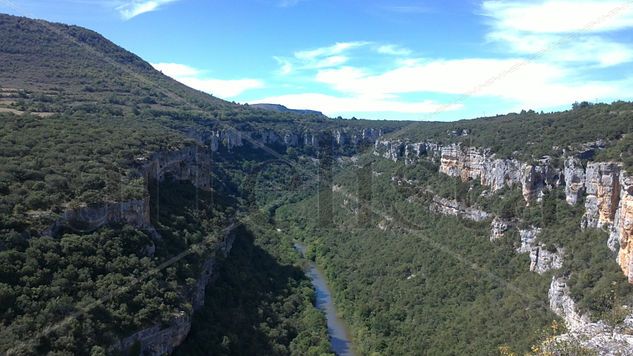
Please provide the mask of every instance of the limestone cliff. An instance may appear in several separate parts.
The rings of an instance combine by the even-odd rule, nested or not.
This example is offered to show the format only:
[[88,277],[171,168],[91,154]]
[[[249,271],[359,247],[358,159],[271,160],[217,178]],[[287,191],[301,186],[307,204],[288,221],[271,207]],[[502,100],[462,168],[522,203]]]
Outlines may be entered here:
[[439,160],[439,172],[460,179],[465,182],[473,180],[479,180],[482,186],[488,187],[493,193],[506,187],[521,186],[524,197],[527,203],[542,197],[544,190],[556,187],[561,184],[561,173],[550,165],[549,158],[546,157],[534,163],[523,163],[513,159],[499,159],[487,149],[483,149],[472,147],[464,147],[460,144],[452,144],[444,146],[433,143],[408,143],[401,141],[394,141],[382,140],[375,143],[374,154],[396,161],[404,160],[406,164],[413,164],[419,159]]
[[550,251],[543,245],[536,242],[538,236],[541,232],[541,229],[534,227],[530,227],[532,228],[519,230],[521,244],[516,253],[528,253],[530,258],[530,271],[542,274],[553,269],[558,269],[562,267],[564,250],[560,248],[556,248],[555,251]]
[[612,223],[618,206],[620,193],[619,181],[620,167],[618,164],[610,162],[605,163],[599,162],[592,162],[587,165],[585,186],[586,192],[586,212],[583,218],[583,227],[592,228],[599,228]]
[[386,132],[383,129],[342,127],[337,129],[321,131],[309,129],[282,129],[278,130],[272,129],[254,130],[237,130],[233,128],[215,130],[205,135],[196,134],[199,139],[205,144],[209,145],[214,153],[223,148],[230,151],[236,148],[247,146],[268,145],[281,145],[289,147],[312,147],[317,148],[322,143],[329,139],[331,144],[337,148],[353,148],[362,144],[373,144]]
[[[561,186],[565,187],[566,202],[573,206],[585,195],[585,211],[581,224],[583,228],[607,228],[610,232],[609,247],[618,255],[617,260],[622,270],[633,284],[633,191],[631,181],[618,162],[588,162],[585,169],[580,159],[586,156],[586,152],[580,152],[575,155],[571,154],[566,158],[562,170],[554,167],[548,156],[531,163],[521,162],[514,159],[505,159],[497,158],[489,150],[452,144],[444,146],[429,142],[411,143],[400,140],[379,140],[375,143],[374,154],[395,161],[402,161],[406,164],[414,164],[420,159],[432,160],[439,164],[439,172],[465,181],[478,180],[493,193],[506,187],[520,186],[525,200],[527,204],[542,197],[545,191]],[[546,261],[550,265],[556,265],[560,262],[551,255],[550,251],[540,248],[532,252],[533,260]],[[498,238],[507,230],[502,221],[494,220],[491,226],[491,240]],[[436,210],[441,211],[441,204],[436,204]],[[446,207],[444,213],[456,208]],[[540,270],[538,263],[533,269]]]
[[576,205],[580,196],[584,193],[585,185],[585,171],[579,159],[572,156],[564,161],[564,171],[563,173],[565,181],[565,194],[567,203],[571,205]]
[[[141,355],[164,355],[169,354],[185,340],[191,328],[191,314],[181,311],[165,326],[158,324],[139,331],[113,344],[110,349],[110,353],[119,352],[126,354],[136,345],[139,349]],[[204,306],[204,298],[206,289],[215,276],[213,271],[217,260],[217,257],[210,257],[203,263],[202,270],[196,281],[194,289],[190,292],[189,297],[194,312],[198,310]],[[230,230],[218,247],[217,252],[225,257],[229,254],[236,236]]]
[[611,232],[609,243],[611,249],[616,251],[619,245],[618,258],[618,263],[627,277],[630,283],[633,283],[633,177],[629,177],[623,174],[620,178],[620,184],[621,188],[620,195],[620,199],[614,219],[614,223]]
[[544,347],[554,354],[558,354],[559,349],[570,345],[575,346],[579,345],[595,352],[600,355],[633,355],[633,314],[629,315],[619,327],[610,327],[604,321],[592,322],[589,317],[578,312],[574,302],[570,295],[565,279],[553,277],[549,291],[550,309],[564,320],[567,329],[566,333],[558,336]]
[[150,203],[148,185],[150,180],[163,181],[167,175],[174,179],[190,181],[193,185],[201,189],[210,189],[210,183],[211,157],[206,149],[196,144],[191,144],[177,150],[153,153],[149,158],[136,158],[136,176],[143,177],[144,185],[142,198],[123,201],[108,201],[92,205],[85,205],[63,212],[55,222],[41,233],[42,235],[55,236],[63,229],[85,232],[94,230],[108,224],[121,223],[128,224],[156,235],[155,229],[151,226],[150,215]]

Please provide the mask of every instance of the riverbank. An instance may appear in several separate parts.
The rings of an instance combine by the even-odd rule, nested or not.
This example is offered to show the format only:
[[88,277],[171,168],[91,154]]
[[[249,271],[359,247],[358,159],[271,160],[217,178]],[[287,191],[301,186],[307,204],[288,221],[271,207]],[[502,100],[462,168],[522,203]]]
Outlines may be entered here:
[[[327,284],[325,277],[314,262],[308,260],[308,265],[305,272],[312,282],[314,288],[316,293],[316,297],[315,306],[320,310],[324,312],[326,317],[329,337],[332,349],[338,356],[355,356],[349,331],[344,323],[338,316],[336,312],[336,308],[331,295],[331,292]],[[295,242],[294,247],[301,255],[305,257],[306,247],[302,243]]]

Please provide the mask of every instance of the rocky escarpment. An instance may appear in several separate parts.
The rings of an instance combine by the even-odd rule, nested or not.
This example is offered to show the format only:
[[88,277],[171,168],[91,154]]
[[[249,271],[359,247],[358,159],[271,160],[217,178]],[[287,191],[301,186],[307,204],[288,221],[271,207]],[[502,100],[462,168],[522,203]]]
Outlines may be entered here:
[[413,164],[420,159],[429,159],[438,161],[440,167],[439,172],[450,176],[459,178],[463,181],[479,180],[482,186],[488,187],[492,193],[506,187],[521,186],[524,198],[529,203],[534,200],[541,198],[545,189],[550,189],[561,185],[561,172],[557,169],[551,167],[549,158],[545,157],[534,163],[525,163],[512,159],[504,159],[498,158],[490,150],[471,147],[462,147],[461,144],[440,145],[433,143],[409,143],[397,141],[378,140],[375,145],[374,154],[379,155],[394,161],[402,160],[407,164]]
[[[119,352],[127,354],[134,348],[138,350],[140,355],[164,355],[172,353],[186,338],[191,328],[191,315],[181,310],[166,326],[160,325],[154,325],[139,331],[113,344],[110,349],[110,353]],[[210,257],[203,263],[201,272],[192,291],[190,292],[189,297],[194,312],[200,309],[204,306],[204,298],[206,289],[215,276],[214,269],[218,257]],[[229,254],[236,236],[230,229],[218,247],[217,253],[225,257]]]
[[355,128],[345,127],[330,130],[319,130],[305,129],[301,130],[283,129],[243,130],[232,128],[213,130],[205,133],[193,132],[187,133],[211,148],[214,153],[222,149],[230,151],[236,148],[247,146],[272,145],[280,145],[288,147],[308,147],[317,148],[321,145],[327,144],[337,148],[346,149],[361,148],[356,146],[364,144],[373,144],[390,129],[362,128]]
[[551,310],[564,320],[567,329],[566,333],[558,336],[545,347],[555,353],[561,348],[582,346],[587,349],[592,350],[600,355],[633,355],[633,314],[629,315],[619,327],[612,327],[602,321],[592,322],[588,316],[579,313],[571,296],[565,278],[559,277],[553,277],[548,294]]
[[[617,253],[617,262],[631,284],[633,281],[633,178],[621,169],[621,164],[614,162],[589,162],[584,172],[585,180],[576,183],[576,189],[586,191],[585,204],[585,213],[582,220],[582,228],[601,228],[606,230],[610,233],[608,243],[610,249]],[[573,200],[574,193],[568,201]]]
[[[567,204],[576,205],[583,197],[585,201],[585,213],[581,223],[584,228],[603,228],[610,232],[609,246],[617,255],[618,265],[633,284],[633,194],[632,181],[618,162],[588,162],[584,168],[581,160],[591,156],[583,151],[565,158],[563,169],[555,168],[549,158],[545,157],[535,162],[527,163],[512,159],[497,158],[490,150],[470,147],[463,147],[459,144],[452,144],[444,146],[433,143],[410,143],[398,140],[379,140],[375,142],[374,154],[395,161],[402,161],[406,164],[414,164],[420,159],[432,160],[439,164],[439,172],[466,181],[477,180],[493,193],[506,187],[520,186],[524,198],[527,203],[541,198],[546,190],[564,186]],[[502,221],[493,221],[491,228],[491,239],[499,238],[507,229]],[[540,249],[539,256],[545,250]]]
[[494,241],[504,237],[507,232],[515,225],[515,222],[502,219],[496,216],[491,223],[491,228],[490,241]]
[[473,207],[469,207],[458,201],[444,198],[437,196],[433,196],[432,201],[428,208],[433,212],[444,215],[456,216],[461,218],[478,222],[484,221],[490,218],[490,214],[482,210]]
[[548,250],[544,245],[537,243],[537,236],[541,233],[541,229],[534,227],[527,229],[520,229],[519,232],[521,243],[520,247],[517,249],[517,253],[529,253],[530,261],[530,271],[542,274],[550,270],[561,268],[563,263],[564,249],[560,248],[557,248],[553,251]]
[[136,159],[136,176],[142,179],[142,198],[122,201],[108,201],[97,204],[87,205],[65,211],[55,222],[42,232],[42,235],[54,236],[63,230],[83,232],[92,231],[108,224],[122,223],[131,225],[137,228],[150,232],[152,236],[157,237],[156,231],[152,226],[150,219],[150,201],[148,185],[151,180],[160,182],[168,176],[172,179],[189,181],[199,189],[210,189],[210,183],[211,157],[209,151],[204,147],[193,143],[178,150],[160,152],[153,154],[148,158],[141,157]]

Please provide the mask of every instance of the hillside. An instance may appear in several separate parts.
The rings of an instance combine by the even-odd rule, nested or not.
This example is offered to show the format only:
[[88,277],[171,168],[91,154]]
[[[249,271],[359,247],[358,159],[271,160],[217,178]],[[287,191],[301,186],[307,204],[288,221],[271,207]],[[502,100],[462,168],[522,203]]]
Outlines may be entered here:
[[323,113],[318,111],[301,109],[290,109],[282,105],[278,104],[251,104],[250,106],[254,108],[278,112],[292,112],[297,114],[306,115],[310,115],[323,116]]

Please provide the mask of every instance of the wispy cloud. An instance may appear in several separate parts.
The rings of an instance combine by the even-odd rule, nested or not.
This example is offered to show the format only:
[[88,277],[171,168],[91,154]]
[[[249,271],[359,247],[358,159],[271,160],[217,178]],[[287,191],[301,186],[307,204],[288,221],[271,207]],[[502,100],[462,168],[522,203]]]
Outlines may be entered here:
[[487,35],[487,40],[504,45],[506,50],[516,55],[538,55],[541,60],[559,63],[580,64],[596,64],[602,67],[607,67],[629,62],[633,60],[633,48],[627,43],[620,43],[608,38],[607,33],[633,28],[633,5],[632,1],[560,0],[550,0],[533,3],[496,1],[484,1],[482,5],[483,14],[490,20],[491,31]]
[[247,78],[245,79],[225,79],[207,78],[202,70],[181,64],[173,63],[152,63],[153,67],[161,71],[165,74],[177,80],[186,85],[224,99],[234,98],[249,90],[261,88],[265,86],[264,82],[260,80]]
[[291,57],[273,57],[279,63],[280,67],[279,73],[283,75],[288,75],[298,70],[310,70],[335,67],[345,64],[350,58],[345,54],[352,50],[366,46],[371,42],[356,41],[354,42],[339,42],[329,46],[295,52]]
[[531,2],[511,1],[495,1],[484,1],[482,7],[484,14],[494,19],[497,27],[510,30],[538,33],[549,33],[600,32],[620,30],[633,27],[633,5],[632,1],[594,0],[551,0]]
[[164,5],[174,2],[179,0],[130,0],[121,2],[116,6],[116,10],[119,12],[123,19],[128,20],[133,18],[144,13],[155,11]]
[[418,114],[453,111],[462,108],[462,104],[445,105],[430,100],[426,100],[410,102],[399,100],[392,98],[378,99],[366,96],[347,96],[329,95],[321,93],[302,93],[270,97],[252,101],[251,103],[278,103],[291,108],[311,109],[321,111],[326,115],[333,116],[345,113],[375,113],[394,112],[414,114]]
[[408,56],[413,52],[409,49],[394,45],[382,45],[378,47],[377,47],[376,51],[381,54],[384,54],[396,56]]
[[[320,70],[316,75],[316,81],[328,85],[335,90],[346,95],[379,99],[392,98],[402,94],[421,93],[434,93],[478,97],[486,96],[506,99],[519,103],[525,107],[540,108],[566,104],[581,99],[592,100],[597,97],[616,95],[622,88],[606,83],[570,79],[572,73],[556,65],[544,63],[528,63],[521,59],[473,59],[420,61],[398,67],[376,75],[370,75],[361,68],[347,67],[336,69]],[[520,65],[524,65],[520,70],[510,71],[492,83],[489,79],[497,77],[504,69],[515,68]],[[490,85],[481,85],[490,81]]]

